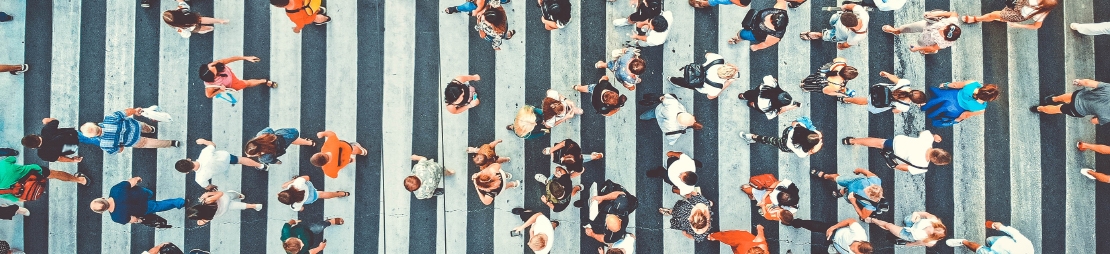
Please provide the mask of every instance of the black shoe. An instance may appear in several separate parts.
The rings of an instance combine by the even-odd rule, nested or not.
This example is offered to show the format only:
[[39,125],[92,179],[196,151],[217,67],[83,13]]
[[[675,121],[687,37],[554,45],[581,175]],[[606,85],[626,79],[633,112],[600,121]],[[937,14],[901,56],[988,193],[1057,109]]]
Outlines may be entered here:
[[261,167],[255,168],[257,169],[264,172],[268,172],[268,166],[269,168],[268,164],[263,163],[262,162]]
[[0,156],[17,156],[19,155],[19,151],[11,148],[0,148]]
[[647,176],[651,178],[663,178],[666,172],[666,169],[661,166],[657,166],[659,167],[654,168],[651,170],[647,171]]
[[144,8],[148,8],[151,7],[150,2],[152,0],[142,0],[140,6]]
[[436,188],[433,193],[433,196],[440,196],[444,195],[445,189],[443,188]]
[[1063,104],[1059,102],[1056,102],[1052,99],[1057,95],[1050,95],[1043,98],[1042,99],[1040,106],[1054,105]]
[[180,141],[174,140],[172,141],[171,142],[171,146],[174,147],[179,147],[180,145]]
[[1037,108],[1040,106],[1033,106],[1029,108],[1031,112],[1039,114],[1043,113],[1044,112],[1040,112]]
[[526,210],[522,208],[513,208],[511,211],[511,213],[515,215],[519,215],[523,213]]
[[457,8],[457,7],[452,6],[454,7],[449,7],[444,10],[445,13],[448,14],[454,14],[459,12]]
[[584,200],[580,200],[573,202],[574,207],[582,208],[585,204]]
[[685,82],[685,79],[681,77],[670,77],[669,80],[672,84],[680,84]]
[[0,20],[0,22],[8,22],[14,20],[14,17],[10,15],[7,15],[7,18],[6,18],[2,20]]

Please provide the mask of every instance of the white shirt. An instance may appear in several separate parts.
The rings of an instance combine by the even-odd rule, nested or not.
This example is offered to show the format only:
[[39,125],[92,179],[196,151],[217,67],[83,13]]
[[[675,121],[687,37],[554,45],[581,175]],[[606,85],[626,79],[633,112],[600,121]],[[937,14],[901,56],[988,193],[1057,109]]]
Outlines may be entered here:
[[[848,11],[855,13],[860,24],[862,23],[861,34],[852,31],[841,22],[837,21],[834,27],[837,41],[841,41],[854,46],[858,45],[864,41],[866,41],[868,28],[869,14],[862,6],[857,6]],[[839,15],[834,17],[838,19]]]
[[685,184],[679,177],[683,172],[696,172],[696,164],[694,160],[685,154],[680,155],[678,160],[673,163],[667,168],[669,180],[679,189],[679,195],[686,195],[698,189],[694,186]]
[[[926,156],[927,150],[932,148],[934,141],[933,135],[930,131],[926,130],[920,133],[918,137],[912,137],[901,135],[895,136],[892,142],[894,155],[909,161],[913,165],[908,164],[908,172],[914,175],[926,173],[930,163]],[[914,165],[925,167],[926,168],[919,168]]]
[[875,0],[874,2],[877,8],[881,11],[892,11],[900,9],[904,6],[907,1],[905,0]]
[[684,106],[677,98],[670,94],[666,94],[660,104],[656,106],[655,112],[657,122],[665,137],[664,137],[668,144],[672,145],[681,137],[682,133],[677,133],[669,135],[665,134],[669,132],[687,129],[688,127],[679,124],[677,116],[681,113],[688,113]]
[[536,220],[531,226],[532,236],[542,234],[547,235],[547,239],[546,244],[544,248],[534,252],[537,254],[545,254],[549,253],[552,248],[554,244],[554,228],[552,227],[550,219],[543,214],[539,214],[539,216]]
[[215,175],[221,175],[226,173],[230,167],[230,154],[225,151],[217,151],[214,146],[206,146],[200,153],[196,161],[199,165],[199,167],[196,171],[195,179],[196,183],[202,187],[209,185],[211,178]]
[[1030,240],[1028,239],[1014,228],[1009,226],[1004,226],[998,229],[1009,236],[1007,237],[1001,237],[995,241],[992,245],[986,246],[994,253],[1021,254],[1033,254],[1034,247]]
[[635,244],[636,238],[631,234],[626,234],[623,238],[615,242],[611,247],[611,249],[615,248],[624,250],[624,253],[628,253],[630,254],[635,253]]
[[646,34],[645,43],[649,46],[655,46],[663,44],[667,39],[670,29],[675,25],[673,17],[670,11],[665,11],[660,14],[669,23],[668,29],[662,32],[657,32],[653,30],[655,29],[649,30]]
[[1039,13],[1034,16],[1030,17],[1032,15],[1038,11],[1038,9],[1030,6],[1035,6],[1039,5],[1040,0],[1028,0],[1027,5],[1022,7],[1020,10],[1020,14],[1024,17],[1029,17],[1032,19],[1037,22],[1042,22],[1047,15],[1047,13]]
[[[574,113],[570,111],[571,109],[570,105],[566,103],[566,99],[562,98],[558,92],[554,90],[547,90],[546,94],[548,98],[551,98],[561,102],[564,108],[563,113],[556,115],[550,119],[544,121],[545,126],[554,127],[556,122],[560,120],[572,117]],[[550,110],[545,108],[541,110]]]
[[920,241],[929,237],[929,235],[926,230],[933,227],[933,220],[923,218],[918,221],[914,223],[911,227],[905,228],[911,235],[915,241]]
[[293,181],[288,187],[282,190],[287,190],[291,188],[295,188],[298,190],[305,191],[304,200],[294,202],[290,207],[295,211],[300,211],[303,206],[304,201],[308,199],[310,195],[314,195],[316,194],[307,193],[309,190],[305,179],[299,177]]
[[[715,83],[723,84],[732,79],[724,79],[720,77],[717,73],[720,68],[725,66],[724,64],[720,64],[709,67],[704,71],[706,79]],[[707,81],[702,87],[695,89],[700,93],[708,95],[718,96],[722,91],[722,89],[709,84]],[[718,60],[722,60],[724,59],[721,55],[713,53],[706,53],[706,62],[702,64],[703,66],[713,61]]]
[[868,234],[858,222],[854,222],[846,227],[837,229],[834,233],[832,241],[834,246],[838,252],[847,254],[854,253],[850,250],[852,242],[861,241],[868,241]]

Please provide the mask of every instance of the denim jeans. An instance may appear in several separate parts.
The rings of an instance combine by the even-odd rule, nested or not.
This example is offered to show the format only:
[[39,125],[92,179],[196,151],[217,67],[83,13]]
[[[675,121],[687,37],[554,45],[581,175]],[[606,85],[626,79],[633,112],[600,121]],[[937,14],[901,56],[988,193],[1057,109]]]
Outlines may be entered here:
[[170,199],[157,201],[152,200],[148,202],[148,208],[145,214],[152,214],[173,209],[178,209],[183,208],[185,204],[185,200],[182,198],[178,198],[174,199]]
[[651,120],[656,118],[655,113],[656,107],[653,106],[652,109],[649,110],[639,115],[639,119],[642,120]]
[[[473,11],[477,9],[477,5],[475,3],[471,1],[467,1],[467,2],[457,6],[456,7],[459,12],[469,12]],[[500,0],[500,3],[505,4],[506,4],[511,0]],[[487,1],[485,0],[474,0],[477,1]]]

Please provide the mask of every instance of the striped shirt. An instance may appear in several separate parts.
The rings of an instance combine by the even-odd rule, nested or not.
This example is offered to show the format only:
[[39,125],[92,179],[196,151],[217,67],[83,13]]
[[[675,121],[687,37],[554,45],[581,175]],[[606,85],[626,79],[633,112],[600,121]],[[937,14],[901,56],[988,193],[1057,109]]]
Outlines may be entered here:
[[141,129],[140,123],[136,120],[128,116],[122,111],[117,111],[109,115],[106,115],[103,120],[99,125],[102,129],[103,133],[100,137],[100,147],[109,154],[114,154],[120,151],[120,146],[127,147],[133,146],[140,139]]

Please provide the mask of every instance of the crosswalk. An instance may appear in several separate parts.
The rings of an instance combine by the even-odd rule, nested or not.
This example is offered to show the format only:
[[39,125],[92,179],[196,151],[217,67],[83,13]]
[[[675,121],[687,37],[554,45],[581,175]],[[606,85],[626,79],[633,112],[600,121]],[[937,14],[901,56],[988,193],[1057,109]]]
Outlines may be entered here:
[[[634,12],[628,1],[572,0],[572,18],[566,29],[545,31],[533,1],[520,0],[504,5],[514,36],[495,51],[473,30],[474,20],[464,13],[448,15],[441,11],[464,0],[334,0],[325,2],[333,22],[294,33],[285,12],[264,1],[205,0],[189,2],[195,11],[231,22],[217,25],[213,33],[183,38],[161,21],[161,11],[177,5],[173,0],[161,0],[144,9],[131,0],[0,1],[0,9],[17,18],[0,26],[0,64],[29,63],[32,71],[18,76],[0,75],[0,90],[17,99],[0,101],[0,147],[20,148],[19,139],[40,129],[42,117],[58,118],[64,128],[101,120],[103,115],[126,107],[158,105],[175,119],[158,124],[158,138],[184,141],[182,147],[153,150],[129,149],[120,155],[104,155],[98,148],[81,146],[82,163],[45,163],[24,148],[20,160],[68,172],[83,172],[94,180],[88,187],[53,181],[44,200],[25,203],[33,215],[0,222],[0,238],[29,253],[139,253],[162,241],[218,253],[283,253],[279,240],[282,224],[291,219],[314,221],[341,216],[347,224],[326,229],[327,253],[532,253],[522,239],[506,233],[523,222],[509,211],[517,207],[539,210],[558,222],[551,253],[596,253],[601,244],[582,234],[584,210],[572,209],[552,214],[539,199],[544,190],[531,176],[552,174],[554,167],[540,150],[564,139],[575,139],[587,151],[605,152],[604,160],[586,163],[587,171],[573,182],[585,186],[608,179],[621,184],[641,200],[627,230],[636,235],[638,253],[729,253],[730,249],[715,242],[695,243],[669,227],[669,219],[656,211],[679,200],[662,181],[645,177],[645,171],[663,164],[666,151],[681,151],[705,163],[698,181],[704,195],[715,203],[711,230],[753,229],[756,224],[765,225],[771,253],[826,253],[824,236],[763,220],[738,187],[750,176],[767,173],[793,181],[801,190],[799,218],[831,222],[856,215],[848,204],[830,197],[831,184],[809,178],[810,169],[847,174],[859,167],[878,173],[894,208],[879,218],[889,222],[918,210],[934,213],[948,226],[948,237],[980,241],[998,232],[983,228],[985,219],[1012,225],[1033,241],[1037,253],[1110,253],[1110,223],[1095,216],[1110,212],[1110,185],[1098,185],[1076,173],[1081,167],[1110,171],[1110,157],[1074,149],[1075,141],[1110,143],[1109,130],[1070,117],[1033,115],[1026,109],[1043,96],[1073,91],[1072,79],[1088,77],[1110,82],[1110,38],[1083,36],[1066,28],[1070,22],[1110,22],[1110,1],[1068,0],[1051,13],[1039,31],[1009,28],[1003,23],[962,25],[962,38],[951,48],[929,56],[908,52],[918,35],[893,36],[880,31],[883,24],[900,25],[920,20],[926,11],[939,9],[974,15],[1002,9],[999,1],[911,0],[898,12],[872,12],[867,43],[840,51],[832,43],[801,41],[796,34],[825,28],[836,0],[813,0],[789,11],[790,26],[779,45],[752,53],[745,43],[727,45],[748,9],[735,6],[691,9],[685,0],[665,0],[665,9],[675,16],[667,44],[641,49],[647,68],[636,91],[619,90],[631,99],[619,113],[608,117],[593,113],[587,97],[571,89],[571,85],[593,83],[608,72],[593,65],[629,40],[630,27],[614,27],[610,22]],[[298,128],[304,138],[326,129],[370,149],[370,156],[358,159],[332,179],[305,161],[315,152],[295,145],[267,172],[234,169],[212,181],[223,190],[238,190],[266,209],[227,214],[204,227],[186,219],[180,210],[161,213],[174,227],[166,229],[118,225],[86,208],[92,199],[106,195],[112,185],[135,175],[160,198],[197,197],[204,191],[188,176],[171,169],[178,158],[195,158],[203,147],[193,142],[201,137],[236,155],[261,128]],[[903,77],[917,90],[947,81],[972,79],[999,85],[1004,92],[984,113],[944,130],[928,126],[922,112],[870,114],[860,106],[840,104],[828,96],[804,93],[793,84],[835,57],[843,57],[861,73],[849,86],[862,92],[869,84],[888,82],[878,74],[883,70]],[[913,135],[927,128],[945,139],[938,146],[953,153],[953,163],[916,176],[889,170],[873,150],[839,144],[842,137]],[[504,129],[522,105],[538,105],[550,88],[585,108],[587,113],[554,128],[548,136],[523,141]],[[236,93],[239,104],[205,98],[195,68],[212,60],[241,55],[258,56],[263,61],[231,63],[241,78],[277,80],[279,88],[252,88]],[[476,171],[464,149],[500,139],[498,154],[512,159],[502,167],[524,186],[503,191],[490,206],[481,203],[468,176]],[[715,100],[668,83],[667,77],[682,75],[678,68],[702,58],[711,51],[740,67],[738,80]],[[635,115],[648,109],[634,102],[649,93],[674,93],[706,128],[683,135],[674,145],[666,145],[654,121],[638,121]],[[745,144],[737,133],[778,134],[792,121],[806,115],[825,136],[823,150],[805,159],[782,153],[773,147]],[[736,96],[757,85],[770,74],[804,106],[771,120],[750,111]],[[400,184],[411,168],[410,154],[426,156],[459,173],[444,179],[445,196],[416,200]],[[318,189],[350,191],[353,196],[317,202],[298,214],[275,200],[281,182],[307,174]],[[442,91],[454,76],[476,74],[480,105],[456,116],[443,110]],[[941,245],[932,248],[897,246],[888,231],[869,227],[876,253],[971,253]],[[754,0],[750,8],[770,8],[774,1]]]

